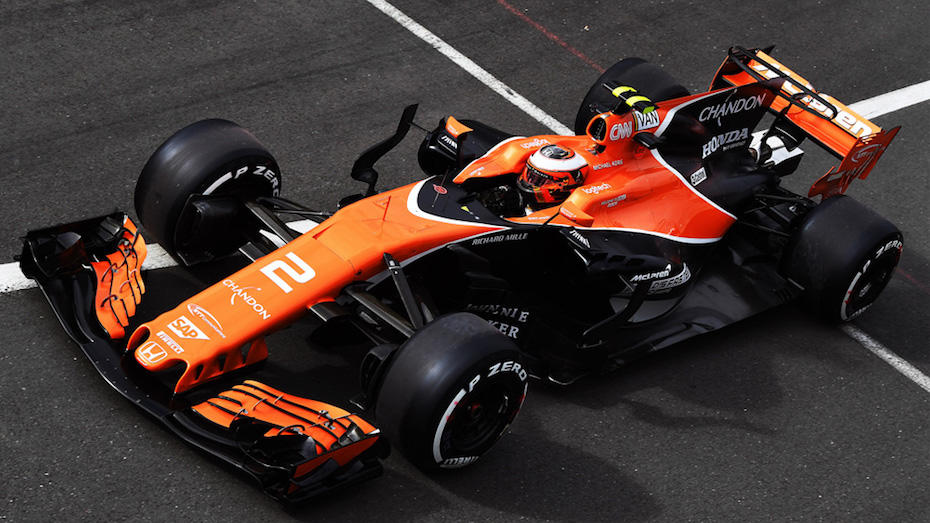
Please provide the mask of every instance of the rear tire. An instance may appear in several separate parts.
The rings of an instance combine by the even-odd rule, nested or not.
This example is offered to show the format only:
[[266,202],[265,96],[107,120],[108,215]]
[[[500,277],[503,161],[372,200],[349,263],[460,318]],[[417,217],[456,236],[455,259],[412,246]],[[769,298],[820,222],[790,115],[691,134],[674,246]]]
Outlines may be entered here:
[[839,195],[825,200],[807,214],[792,240],[785,258],[785,273],[805,288],[804,299],[808,307],[827,321],[834,322],[850,321],[860,315],[874,302],[890,280],[898,263],[903,245],[902,236],[897,227],[870,209],[849,197]]
[[583,100],[576,117],[574,128],[576,135],[581,135],[585,134],[589,121],[596,115],[613,107],[617,102],[617,98],[612,95],[603,87],[604,83],[610,82],[635,88],[639,93],[656,102],[690,95],[689,91],[661,68],[640,58],[625,58],[605,71],[592,86]]
[[240,245],[233,245],[236,234],[226,234],[220,245],[212,245],[208,248],[196,239],[203,236],[196,234],[196,222],[190,218],[190,197],[198,195],[234,196],[246,199],[277,195],[281,185],[280,169],[272,155],[250,132],[234,123],[225,120],[211,119],[197,122],[182,129],[170,137],[153,153],[140,174],[135,191],[135,209],[145,229],[169,254],[189,266],[235,250]]
[[471,464],[491,448],[507,429],[519,411],[525,396],[528,375],[522,364],[519,351],[511,341],[479,317],[468,313],[457,313],[438,318],[419,331],[399,348],[387,370],[377,398],[375,413],[380,426],[394,446],[420,469],[458,468]]

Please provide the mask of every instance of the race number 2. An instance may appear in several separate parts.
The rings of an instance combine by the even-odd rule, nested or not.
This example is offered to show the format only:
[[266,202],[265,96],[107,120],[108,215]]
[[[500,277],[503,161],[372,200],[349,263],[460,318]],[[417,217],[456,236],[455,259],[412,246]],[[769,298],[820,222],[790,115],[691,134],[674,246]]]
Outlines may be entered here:
[[290,293],[293,288],[279,272],[294,282],[300,284],[310,281],[316,274],[313,268],[311,267],[295,253],[288,253],[284,256],[292,262],[295,266],[292,266],[284,260],[275,260],[259,270],[264,274],[274,283],[286,293]]

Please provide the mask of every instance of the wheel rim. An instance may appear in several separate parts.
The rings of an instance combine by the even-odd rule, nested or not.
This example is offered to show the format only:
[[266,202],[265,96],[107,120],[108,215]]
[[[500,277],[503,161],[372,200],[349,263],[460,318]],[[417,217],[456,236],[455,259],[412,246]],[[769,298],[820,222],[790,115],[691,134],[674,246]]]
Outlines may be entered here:
[[520,406],[520,398],[513,395],[502,384],[494,383],[480,387],[461,398],[449,416],[441,438],[442,456],[447,459],[468,456],[479,456],[499,438],[516,415]]
[[877,298],[887,285],[891,278],[897,265],[899,251],[893,250],[887,253],[867,262],[862,270],[855,275],[847,290],[841,309],[841,317],[844,321],[853,319],[866,310]]

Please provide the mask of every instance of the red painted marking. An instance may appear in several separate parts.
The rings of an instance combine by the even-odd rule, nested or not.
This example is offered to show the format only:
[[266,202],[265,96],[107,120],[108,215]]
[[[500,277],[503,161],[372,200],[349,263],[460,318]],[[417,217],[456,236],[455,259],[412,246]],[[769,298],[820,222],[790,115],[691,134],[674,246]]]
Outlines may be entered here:
[[896,268],[896,271],[907,279],[909,282],[922,291],[930,296],[930,287],[925,284],[921,282],[911,275],[900,268]]
[[505,0],[497,0],[500,5],[539,31],[551,40],[563,47],[602,74],[606,69],[594,61],[578,50],[571,46],[541,24],[532,19],[524,13],[513,6]]

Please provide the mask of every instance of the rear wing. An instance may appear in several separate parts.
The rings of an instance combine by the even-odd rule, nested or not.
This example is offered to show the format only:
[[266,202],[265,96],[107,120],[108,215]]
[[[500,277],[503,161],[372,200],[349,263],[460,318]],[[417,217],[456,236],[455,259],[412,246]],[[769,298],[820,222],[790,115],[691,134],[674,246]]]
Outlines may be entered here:
[[716,73],[711,86],[712,90],[731,86],[742,85],[779,78],[784,80],[768,110],[777,116],[769,133],[775,133],[792,147],[800,143],[806,136],[842,160],[840,165],[832,169],[812,186],[808,196],[820,194],[825,198],[844,192],[854,178],[865,179],[898,131],[898,127],[886,131],[829,95],[817,92],[808,81],[773,58],[763,50],[734,47],[729,50],[728,55]]

